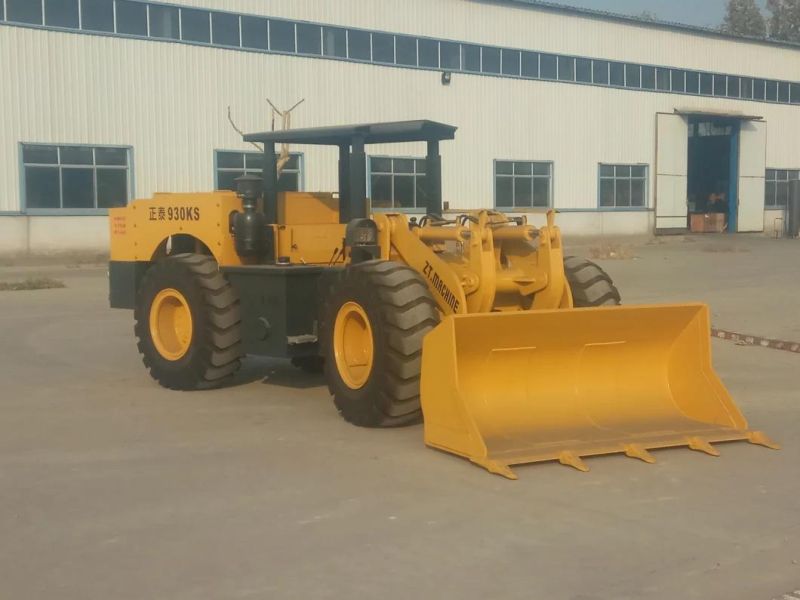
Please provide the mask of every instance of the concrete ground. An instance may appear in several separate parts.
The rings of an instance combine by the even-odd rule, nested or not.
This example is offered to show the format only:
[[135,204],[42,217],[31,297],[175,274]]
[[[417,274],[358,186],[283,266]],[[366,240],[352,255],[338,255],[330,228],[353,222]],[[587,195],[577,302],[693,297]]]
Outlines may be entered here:
[[[271,599],[480,598],[571,600],[680,599],[770,600],[800,589],[800,354],[713,341],[716,368],[752,424],[784,444],[779,453],[744,443],[721,445],[720,459],[682,449],[656,451],[656,466],[619,456],[588,459],[589,474],[551,463],[516,467],[520,481],[507,481],[455,457],[424,448],[421,427],[377,431],[354,428],[338,418],[320,378],[305,377],[281,361],[248,360],[234,387],[211,392],[179,393],[159,389],[145,372],[135,350],[130,312],[108,310],[104,269],[1,268],[0,281],[34,274],[60,277],[67,289],[0,294],[0,597],[18,599],[267,598]],[[721,236],[671,239],[624,249],[639,258],[601,261],[621,287],[626,302],[703,300],[711,303],[717,326],[758,335],[800,340],[800,242]],[[579,254],[595,251],[586,245],[573,248]]]

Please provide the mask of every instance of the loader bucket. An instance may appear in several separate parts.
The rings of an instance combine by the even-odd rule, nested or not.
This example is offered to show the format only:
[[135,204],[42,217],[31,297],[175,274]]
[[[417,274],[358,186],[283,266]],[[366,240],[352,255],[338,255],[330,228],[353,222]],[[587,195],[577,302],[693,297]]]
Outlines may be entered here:
[[588,470],[581,457],[619,452],[649,462],[655,462],[648,449],[683,446],[717,456],[711,442],[742,440],[777,448],[763,433],[751,430],[711,365],[709,310],[703,304],[587,308],[447,316],[424,340],[421,393],[426,445],[461,455],[497,474],[516,479],[509,465],[554,460],[581,470]]

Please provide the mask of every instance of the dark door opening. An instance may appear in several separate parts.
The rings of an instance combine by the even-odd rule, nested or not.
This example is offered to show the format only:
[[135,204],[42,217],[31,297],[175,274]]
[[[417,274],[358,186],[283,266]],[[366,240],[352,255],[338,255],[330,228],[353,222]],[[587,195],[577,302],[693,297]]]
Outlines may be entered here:
[[735,232],[737,209],[739,120],[704,116],[692,116],[689,121],[688,160],[687,181],[689,228],[691,232]]

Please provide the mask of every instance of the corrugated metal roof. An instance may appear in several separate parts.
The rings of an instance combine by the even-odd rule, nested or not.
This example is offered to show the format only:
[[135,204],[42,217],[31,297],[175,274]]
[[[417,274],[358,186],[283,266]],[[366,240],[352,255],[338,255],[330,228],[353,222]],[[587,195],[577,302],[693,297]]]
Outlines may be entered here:
[[796,50],[800,50],[800,43],[791,42],[750,36],[735,35],[713,28],[637,16],[627,15],[596,9],[559,4],[545,0],[476,0],[480,2],[493,4],[522,5],[531,8],[581,16],[642,26],[648,26],[653,28],[673,30],[697,35],[790,48]]

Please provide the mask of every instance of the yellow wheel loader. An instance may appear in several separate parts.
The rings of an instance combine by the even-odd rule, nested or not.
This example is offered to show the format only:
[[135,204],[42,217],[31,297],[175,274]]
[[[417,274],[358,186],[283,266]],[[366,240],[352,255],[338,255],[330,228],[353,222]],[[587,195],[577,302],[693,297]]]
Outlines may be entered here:
[[[577,257],[564,257],[561,236],[551,211],[544,227],[488,209],[449,214],[442,211],[440,141],[454,139],[456,128],[427,120],[257,133],[244,138],[264,145],[263,175],[239,177],[237,192],[162,194],[111,211],[110,306],[134,310],[138,346],[146,366],[160,385],[179,390],[216,387],[229,380],[246,354],[289,358],[299,368],[324,371],[336,407],[347,421],[366,428],[399,426],[423,421],[427,445],[460,455],[495,473],[514,478],[510,465],[552,460],[586,471],[583,457],[617,452],[652,463],[650,449],[682,445],[714,455],[713,442],[740,440],[776,447],[762,432],[752,431],[711,366],[708,308],[700,304],[622,307],[617,289],[601,267]],[[366,189],[366,144],[403,142],[427,143],[424,184],[417,190],[426,212],[419,218],[391,212],[370,212]],[[283,143],[339,147],[339,193],[278,192],[275,146]]]

